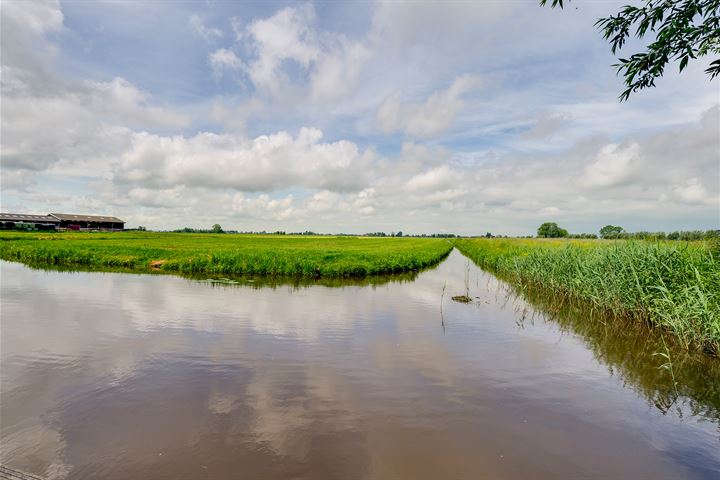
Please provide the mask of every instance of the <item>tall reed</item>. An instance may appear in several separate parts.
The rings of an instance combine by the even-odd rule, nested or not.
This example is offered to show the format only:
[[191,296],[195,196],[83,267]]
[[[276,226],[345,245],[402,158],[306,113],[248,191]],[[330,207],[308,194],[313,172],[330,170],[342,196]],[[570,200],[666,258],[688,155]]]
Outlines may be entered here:
[[541,288],[555,295],[566,296],[589,303],[593,307],[615,315],[636,319],[664,328],[673,333],[686,348],[701,348],[716,354],[720,353],[720,261],[712,246],[702,243],[623,241],[604,242],[600,241],[554,242],[535,240],[462,239],[455,242],[456,247],[479,265],[524,288]]

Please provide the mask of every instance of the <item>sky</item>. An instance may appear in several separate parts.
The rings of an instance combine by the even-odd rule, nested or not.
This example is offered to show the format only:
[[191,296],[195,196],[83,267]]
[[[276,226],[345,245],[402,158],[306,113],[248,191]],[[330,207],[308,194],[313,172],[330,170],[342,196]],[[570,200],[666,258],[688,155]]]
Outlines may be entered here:
[[[573,1],[564,11],[540,7],[537,1],[246,2],[153,0],[45,1],[7,0],[1,3],[0,203],[3,211],[25,213],[61,212],[120,216],[130,228],[142,225],[150,229],[207,228],[214,224],[242,231],[388,232],[529,235],[543,222],[552,221],[573,232],[595,232],[605,224],[618,224],[630,231],[720,228],[720,80],[710,81],[703,71],[712,59],[693,62],[680,75],[672,64],[654,88],[634,94],[627,103],[617,101],[624,84],[611,65],[617,61],[593,24],[597,18],[614,13],[625,1]],[[644,46],[634,39],[619,54],[627,57]]]

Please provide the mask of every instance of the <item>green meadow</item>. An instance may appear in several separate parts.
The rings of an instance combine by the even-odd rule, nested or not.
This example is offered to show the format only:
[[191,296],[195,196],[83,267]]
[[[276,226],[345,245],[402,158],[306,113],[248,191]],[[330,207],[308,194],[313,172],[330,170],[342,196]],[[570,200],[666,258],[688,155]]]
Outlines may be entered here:
[[159,271],[190,275],[214,275],[312,278],[357,278],[372,275],[412,272],[438,263],[451,251],[452,245],[443,239],[260,235],[168,233],[144,232],[88,233],[84,232],[46,233],[0,232],[0,258],[24,263],[31,266],[148,272]]
[[436,264],[446,257],[454,246],[478,265],[524,291],[539,292],[556,302],[575,301],[590,307],[591,311],[640,321],[668,332],[687,349],[700,349],[717,354],[720,350],[720,254],[717,243],[668,241],[537,239],[455,239],[452,243],[444,239],[329,236],[306,236],[137,232],[93,233],[79,232],[49,233],[0,231],[0,258],[38,267],[174,273],[182,275],[249,276],[268,278],[325,279],[360,278],[417,271]]
[[720,353],[720,250],[716,242],[631,241],[619,240],[457,239],[454,246],[478,265],[525,291],[541,292],[557,301],[579,301],[590,307],[594,311],[644,322],[651,326],[663,328],[687,349],[700,349],[716,354]]

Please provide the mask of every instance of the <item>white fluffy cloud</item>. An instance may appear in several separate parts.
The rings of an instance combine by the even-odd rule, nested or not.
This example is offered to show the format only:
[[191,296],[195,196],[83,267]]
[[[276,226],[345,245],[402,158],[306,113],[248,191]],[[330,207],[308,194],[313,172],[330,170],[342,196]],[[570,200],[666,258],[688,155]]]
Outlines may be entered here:
[[371,58],[371,53],[361,42],[350,42],[344,39],[340,39],[319,57],[311,77],[311,97],[317,101],[332,100],[339,97],[350,94],[356,85],[356,81],[364,64]]
[[415,175],[404,184],[404,189],[410,192],[421,194],[427,194],[435,192],[439,190],[446,190],[458,185],[462,182],[463,178],[462,174],[446,165],[441,166]]
[[289,195],[283,198],[273,199],[267,194],[262,194],[255,198],[248,198],[242,193],[236,193],[232,199],[232,211],[239,213],[250,213],[251,215],[260,216],[272,220],[285,220],[291,217],[295,211],[293,207],[293,196]]
[[585,168],[584,183],[590,187],[606,187],[618,185],[631,179],[631,175],[636,168],[640,151],[638,144],[632,144],[624,148],[616,144],[608,144],[602,148],[596,156],[591,164]]
[[[290,91],[305,83],[311,99],[320,102],[331,100],[350,93],[363,66],[371,56],[370,50],[360,42],[347,40],[343,35],[319,30],[316,25],[316,14],[312,4],[284,8],[267,18],[253,20],[244,27],[238,18],[232,18],[231,23],[237,41],[243,41],[251,56],[245,64],[231,48],[218,49],[210,55],[210,62],[216,77],[226,71],[243,71],[259,94],[271,97],[287,98]],[[301,73],[293,73],[297,78],[291,78],[292,67],[299,68]]]
[[315,16],[314,10],[310,4],[298,7],[288,7],[281,10],[270,18],[257,20],[250,23],[247,28],[247,35],[250,39],[255,58],[248,66],[248,74],[254,85],[259,89],[275,95],[280,94],[283,87],[287,85],[287,77],[281,68],[283,61],[293,61],[306,69],[317,59],[320,53],[316,37],[311,25]]
[[426,138],[434,136],[448,129],[463,106],[462,96],[478,86],[480,80],[474,75],[462,75],[454,80],[448,89],[433,93],[424,103],[403,103],[400,94],[397,92],[385,100],[378,111],[377,118],[380,126],[384,132],[389,133],[400,130],[411,136]]
[[87,81],[59,91],[53,96],[8,93],[3,96],[2,119],[3,123],[2,152],[3,166],[33,170],[44,170],[61,161],[76,163],[87,159],[100,160],[121,153],[131,135],[131,127],[180,128],[190,123],[187,116],[151,104],[149,96],[122,78],[116,78],[108,82]]
[[166,137],[147,133],[134,134],[130,148],[122,154],[114,176],[115,182],[159,188],[177,186],[219,188],[230,188],[248,192],[271,191],[293,187],[342,191],[360,190],[365,186],[375,157],[371,151],[362,152],[354,143],[346,141],[323,143],[321,130],[303,127],[295,137],[285,132],[262,136],[250,140],[238,135],[202,133],[189,138],[181,136]]
[[375,214],[376,205],[375,190],[372,186],[356,193],[343,195],[332,191],[324,190],[317,192],[306,202],[305,207],[306,211],[313,214],[320,214],[355,213],[365,216]]
[[52,91],[57,87],[48,66],[57,58],[57,48],[51,43],[46,41],[46,36],[62,32],[64,17],[57,0],[42,0],[35,2],[2,2],[2,28],[0,46],[2,62],[2,91],[4,96],[10,93],[22,94]]

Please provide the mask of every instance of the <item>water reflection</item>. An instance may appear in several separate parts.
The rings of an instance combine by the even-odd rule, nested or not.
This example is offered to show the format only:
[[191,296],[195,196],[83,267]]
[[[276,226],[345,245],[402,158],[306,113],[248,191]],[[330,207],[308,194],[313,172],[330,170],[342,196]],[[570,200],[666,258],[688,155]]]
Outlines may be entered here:
[[558,324],[563,331],[580,336],[598,361],[606,365],[609,373],[622,379],[623,385],[634,390],[664,414],[673,409],[680,418],[685,412],[720,424],[720,361],[715,357],[699,352],[688,352],[667,333],[633,321],[606,317],[583,306],[563,299],[551,299],[545,291],[522,291],[506,287],[509,297],[514,300],[521,296],[520,306],[526,301],[536,308],[532,310],[530,320],[526,309],[520,316],[521,322],[532,321],[536,318]]
[[[421,273],[414,282],[391,282],[374,286],[253,288],[241,285],[217,285],[169,276],[44,272],[2,262],[0,458],[12,466],[53,478],[355,478],[714,478],[720,470],[717,424],[718,365],[673,355],[680,397],[670,409],[653,407],[668,392],[666,372],[656,368],[655,345],[642,343],[629,329],[599,331],[597,322],[583,322],[571,312],[558,311],[557,321],[541,321],[530,302],[511,296],[497,280],[472,266],[470,283],[474,304],[456,304],[449,297],[465,293],[465,259],[455,252],[438,268]],[[443,327],[439,313],[444,283]]]
[[77,273],[123,273],[137,275],[168,276],[178,276],[203,282],[216,286],[241,286],[253,288],[274,288],[288,286],[296,288],[302,288],[316,286],[336,287],[355,286],[371,286],[382,285],[393,282],[413,282],[421,272],[414,271],[353,277],[342,277],[338,278],[328,277],[309,278],[286,276],[252,276],[240,275],[230,276],[207,273],[187,273],[175,271],[166,271],[159,269],[148,270],[139,272],[128,268],[114,267],[110,270],[96,267],[79,265],[70,267],[59,265],[49,265],[45,263],[37,263],[29,262],[26,266],[30,269],[48,272]]

